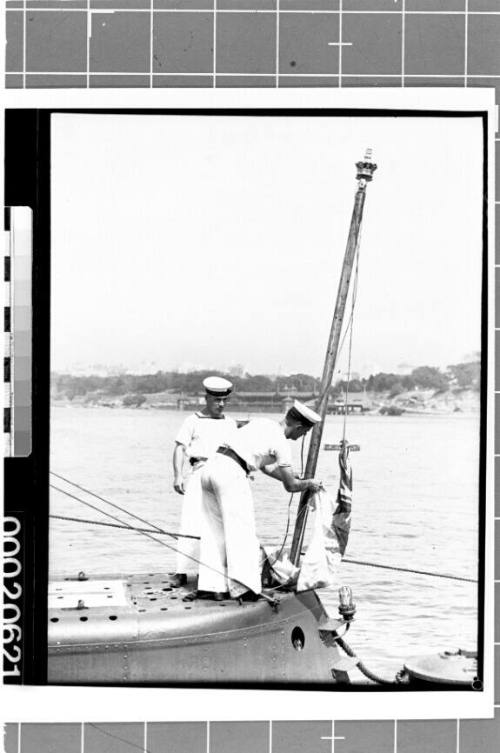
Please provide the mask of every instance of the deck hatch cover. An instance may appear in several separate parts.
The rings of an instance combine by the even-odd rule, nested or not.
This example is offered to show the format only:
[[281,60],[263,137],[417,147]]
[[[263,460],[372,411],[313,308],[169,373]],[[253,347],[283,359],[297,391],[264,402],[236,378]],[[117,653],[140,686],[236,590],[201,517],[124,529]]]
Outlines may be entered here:
[[85,607],[89,608],[96,607],[124,607],[129,605],[126,592],[124,580],[109,580],[69,581],[53,582],[49,584],[48,599],[48,609],[60,609],[77,608],[78,602],[83,602]]

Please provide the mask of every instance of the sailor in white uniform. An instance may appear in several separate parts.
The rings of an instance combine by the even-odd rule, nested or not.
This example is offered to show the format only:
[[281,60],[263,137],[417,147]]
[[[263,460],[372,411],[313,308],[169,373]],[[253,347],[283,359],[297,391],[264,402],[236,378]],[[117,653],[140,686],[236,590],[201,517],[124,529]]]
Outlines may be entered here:
[[217,452],[204,466],[201,473],[204,522],[201,539],[199,576],[197,597],[221,600],[229,594],[232,598],[256,599],[261,591],[260,552],[255,526],[253,501],[248,479],[249,474],[257,470],[281,481],[287,492],[317,491],[323,486],[317,479],[298,479],[292,468],[291,448],[287,440],[296,440],[305,434],[321,419],[319,415],[296,400],[280,423],[266,418],[254,418],[218,448]]
[[[189,536],[200,536],[202,524],[202,496],[200,478],[202,469],[208,458],[214,454],[219,446],[230,440],[237,427],[236,421],[224,414],[225,407],[233,388],[232,383],[224,378],[213,376],[203,380],[206,405],[202,410],[186,417],[176,437],[173,457],[174,485],[175,491],[183,496],[180,533]],[[184,538],[178,540],[177,570],[171,580],[174,586],[186,585],[188,572],[196,572],[199,553],[199,543],[197,539]],[[183,472],[185,459],[189,461],[191,471],[186,480]]]

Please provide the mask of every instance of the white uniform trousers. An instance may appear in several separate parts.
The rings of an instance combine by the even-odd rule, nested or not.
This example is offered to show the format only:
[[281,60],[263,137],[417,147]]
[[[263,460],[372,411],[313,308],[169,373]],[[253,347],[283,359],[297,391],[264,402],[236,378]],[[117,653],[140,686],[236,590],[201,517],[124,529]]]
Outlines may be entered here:
[[[185,482],[185,492],[182,498],[182,507],[180,533],[191,536],[200,536],[202,527],[202,503],[201,472],[204,464],[199,462]],[[198,566],[200,543],[199,539],[179,538],[176,545],[178,552],[177,556],[176,573],[186,573],[198,572]]]
[[211,592],[229,592],[233,599],[248,590],[261,593],[260,548],[256,533],[253,500],[248,481],[242,468],[231,458],[218,453],[206,463],[201,474],[203,517],[203,527],[200,545],[200,563],[198,589]]

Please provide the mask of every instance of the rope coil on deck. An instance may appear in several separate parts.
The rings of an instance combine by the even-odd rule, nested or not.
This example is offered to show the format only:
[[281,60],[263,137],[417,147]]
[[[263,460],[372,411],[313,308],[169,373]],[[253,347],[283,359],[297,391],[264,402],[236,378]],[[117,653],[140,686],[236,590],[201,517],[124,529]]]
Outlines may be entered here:
[[334,639],[336,644],[351,658],[357,659],[356,666],[363,675],[375,683],[385,685],[391,685],[400,684],[403,682],[397,678],[399,678],[400,673],[397,674],[395,680],[389,680],[380,676],[368,669],[364,663],[359,659],[353,650],[342,637],[339,636]]

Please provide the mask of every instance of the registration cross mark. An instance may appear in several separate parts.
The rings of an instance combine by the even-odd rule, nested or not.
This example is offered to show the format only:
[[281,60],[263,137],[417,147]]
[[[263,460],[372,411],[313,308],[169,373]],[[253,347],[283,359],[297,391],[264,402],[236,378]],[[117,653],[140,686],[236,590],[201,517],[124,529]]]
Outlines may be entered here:
[[335,736],[334,731],[334,723],[332,720],[332,724],[331,735],[329,736],[322,736],[321,739],[324,740],[330,740],[331,742],[331,753],[335,753],[335,741],[338,740],[345,740],[345,737],[341,736]]
[[339,13],[338,22],[339,26],[338,31],[338,42],[329,42],[327,46],[333,46],[338,48],[338,83],[339,87],[342,87],[342,54],[344,46],[352,46],[352,43],[343,41],[343,13],[342,0],[339,0]]

